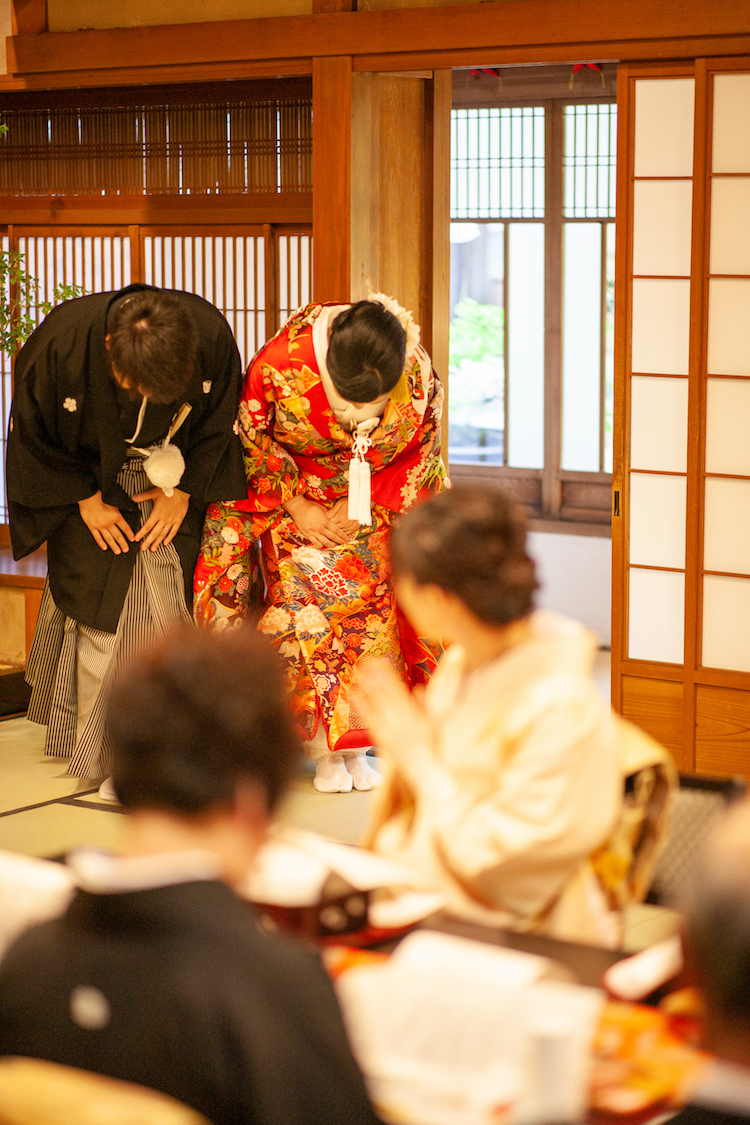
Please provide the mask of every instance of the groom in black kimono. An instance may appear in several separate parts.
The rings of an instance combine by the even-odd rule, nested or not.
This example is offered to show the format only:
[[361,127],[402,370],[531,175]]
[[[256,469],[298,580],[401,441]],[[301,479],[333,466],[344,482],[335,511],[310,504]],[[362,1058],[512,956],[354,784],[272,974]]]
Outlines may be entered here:
[[[104,701],[123,657],[178,620],[189,620],[192,607],[192,581],[207,503],[247,494],[241,449],[235,430],[241,371],[239,355],[229,325],[216,308],[198,296],[134,285],[119,292],[93,295],[67,302],[52,311],[18,354],[8,447],[7,479],[13,556],[20,559],[47,542],[49,577],[26,675],[33,688],[29,719],[47,725],[46,753],[71,758],[70,774],[97,778],[109,772],[109,747],[104,726]],[[154,470],[153,450],[168,443],[167,469]],[[115,798],[105,782],[101,796]]]
[[298,944],[261,931],[255,910],[231,890],[246,874],[301,751],[289,712],[281,666],[264,638],[246,625],[223,633],[191,629],[161,640],[138,658],[109,697],[115,784],[125,810],[123,855],[81,850],[70,858],[80,888],[63,917],[28,930],[8,951],[0,967],[0,1054],[44,1059],[152,1087],[190,1105],[218,1125],[378,1125],[347,1042],[333,989],[317,955]]

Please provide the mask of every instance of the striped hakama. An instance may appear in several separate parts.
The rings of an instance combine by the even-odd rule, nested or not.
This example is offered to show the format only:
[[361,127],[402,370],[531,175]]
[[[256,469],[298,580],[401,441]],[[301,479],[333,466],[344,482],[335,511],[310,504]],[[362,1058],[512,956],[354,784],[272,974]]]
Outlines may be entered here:
[[[111,750],[106,729],[106,698],[122,667],[145,645],[179,623],[190,624],[192,619],[186,604],[182,567],[173,543],[142,552],[138,543],[129,547],[137,552],[135,567],[115,634],[88,627],[65,615],[55,604],[47,580],[26,672],[32,690],[28,720],[48,726],[44,751],[48,756],[70,758],[69,775],[94,779],[111,774]],[[131,451],[116,480],[130,497],[154,487],[145,474],[142,455]],[[152,500],[140,504],[142,527],[153,507]]]

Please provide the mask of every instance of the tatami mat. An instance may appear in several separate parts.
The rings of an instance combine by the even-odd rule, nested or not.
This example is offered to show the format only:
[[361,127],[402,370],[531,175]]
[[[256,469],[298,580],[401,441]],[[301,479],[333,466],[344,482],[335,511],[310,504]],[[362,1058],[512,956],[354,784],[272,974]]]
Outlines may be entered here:
[[[120,807],[99,800],[95,782],[68,777],[66,760],[47,758],[43,752],[45,729],[24,719],[0,720],[0,848],[37,856],[57,856],[75,846],[87,844],[108,848],[116,846],[121,823]],[[349,843],[355,843],[361,838],[368,815],[371,793],[321,794],[312,787],[313,769],[311,765],[302,769],[281,811],[281,818],[300,827]]]

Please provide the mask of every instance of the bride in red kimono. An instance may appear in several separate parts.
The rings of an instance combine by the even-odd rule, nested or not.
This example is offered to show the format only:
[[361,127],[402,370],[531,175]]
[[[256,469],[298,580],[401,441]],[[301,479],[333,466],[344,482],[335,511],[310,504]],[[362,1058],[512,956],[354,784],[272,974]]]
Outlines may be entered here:
[[354,666],[365,656],[386,657],[409,687],[426,682],[434,670],[438,651],[417,636],[396,606],[388,544],[391,522],[418,500],[445,487],[445,470],[440,453],[440,423],[443,393],[410,315],[392,299],[379,294],[352,305],[310,305],[297,311],[255,357],[246,374],[238,418],[248,481],[248,500],[209,506],[195,582],[195,611],[198,621],[223,629],[259,609],[258,629],[270,636],[287,663],[293,705],[310,757],[316,760],[315,788],[325,792],[373,789],[382,779],[366,760],[365,750],[371,743],[365,720],[349,703]]

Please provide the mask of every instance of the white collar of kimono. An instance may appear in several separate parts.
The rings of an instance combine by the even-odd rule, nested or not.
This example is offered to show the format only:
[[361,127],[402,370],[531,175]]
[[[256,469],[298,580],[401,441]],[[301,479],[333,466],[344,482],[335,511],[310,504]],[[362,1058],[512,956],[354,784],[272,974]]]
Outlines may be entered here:
[[219,878],[219,862],[216,856],[208,850],[198,849],[144,856],[124,857],[94,849],[79,848],[69,854],[67,862],[73,873],[76,885],[85,891],[102,894],[131,892],[197,881],[213,881]]
[[335,317],[350,306],[345,304],[331,307],[324,306],[314,321],[312,332],[315,357],[322,383],[330,406],[339,424],[350,431],[356,428],[360,432],[369,433],[376,427],[385,410],[387,399],[377,404],[364,404],[357,407],[340,396],[336,390],[327,368],[326,359],[330,326]]

